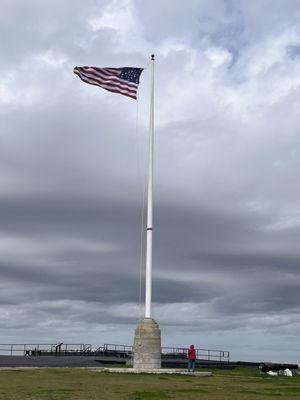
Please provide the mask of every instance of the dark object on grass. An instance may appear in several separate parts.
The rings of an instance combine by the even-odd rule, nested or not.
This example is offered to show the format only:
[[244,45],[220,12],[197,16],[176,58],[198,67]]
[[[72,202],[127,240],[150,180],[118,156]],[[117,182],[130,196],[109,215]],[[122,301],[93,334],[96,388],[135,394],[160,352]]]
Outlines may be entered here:
[[298,365],[296,364],[288,364],[270,363],[263,363],[259,366],[259,370],[260,368],[262,372],[266,373],[270,371],[278,371],[287,369],[287,368],[291,370],[298,369]]

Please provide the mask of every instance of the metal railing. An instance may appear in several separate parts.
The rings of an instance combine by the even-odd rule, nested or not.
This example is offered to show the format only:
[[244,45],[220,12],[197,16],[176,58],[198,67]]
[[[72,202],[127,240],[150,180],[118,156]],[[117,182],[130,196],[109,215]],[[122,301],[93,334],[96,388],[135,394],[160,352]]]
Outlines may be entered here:
[[[211,361],[224,362],[230,362],[230,351],[207,349],[196,349],[196,358],[199,360]],[[188,348],[170,347],[162,347],[161,352],[163,357],[172,359],[176,358],[179,359],[183,359],[187,358],[188,352]],[[133,352],[133,346],[125,345],[109,344],[105,344],[101,348],[103,352],[114,354],[112,353],[123,353],[129,355],[127,356],[132,356]]]
[[[42,356],[53,355],[57,356],[72,355],[87,355],[124,358],[132,358],[133,354],[133,346],[116,344],[105,344],[93,350],[91,344],[67,344],[63,343],[49,344],[20,344],[14,343],[12,344],[0,344],[0,355],[18,356]],[[230,351],[207,349],[196,349],[196,358],[199,360],[221,362],[230,362]],[[162,359],[187,359],[188,348],[180,347],[161,347]]]
[[86,355],[91,353],[92,349],[91,344],[68,344],[60,343],[52,344],[46,343],[40,344],[42,343],[34,344],[36,343],[26,344],[22,344],[14,343],[12,344],[0,344],[0,355],[21,356],[29,356],[52,355],[64,355],[68,354],[79,355]]
[[104,347],[104,351],[111,351],[118,352],[131,353],[133,348],[133,346],[127,345],[109,344],[104,344],[103,349]]
[[[199,349],[195,349],[196,353],[196,358],[199,360],[212,361],[225,362],[229,362],[230,360],[230,353],[229,351],[219,350],[207,349],[203,349],[197,348]],[[188,354],[188,348],[165,347],[162,347],[162,356],[163,356],[167,358],[187,358]]]
[[132,356],[132,346],[127,345],[109,344],[103,344],[105,345],[99,347],[95,350],[92,352],[94,356],[95,355],[107,357],[129,358],[133,357]]

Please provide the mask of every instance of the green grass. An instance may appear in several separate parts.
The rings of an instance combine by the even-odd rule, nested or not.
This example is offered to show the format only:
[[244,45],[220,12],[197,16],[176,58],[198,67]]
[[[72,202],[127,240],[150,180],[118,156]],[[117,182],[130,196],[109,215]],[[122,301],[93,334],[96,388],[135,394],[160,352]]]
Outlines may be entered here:
[[102,399],[113,400],[181,400],[252,400],[277,399],[281,398],[285,400],[300,398],[300,377],[286,377],[282,376],[272,377],[260,373],[259,369],[243,368],[231,370],[213,370],[213,377],[203,377],[160,375],[133,375],[95,372],[86,369],[62,368],[62,369],[0,370],[0,400],[98,400]]

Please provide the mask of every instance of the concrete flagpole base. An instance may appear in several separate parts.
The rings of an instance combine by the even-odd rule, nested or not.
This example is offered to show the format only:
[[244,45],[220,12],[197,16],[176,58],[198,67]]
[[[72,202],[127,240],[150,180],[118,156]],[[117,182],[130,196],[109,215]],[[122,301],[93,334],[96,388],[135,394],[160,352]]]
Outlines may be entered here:
[[159,326],[153,318],[145,318],[140,321],[135,331],[134,344],[134,355],[133,368],[137,370],[156,370],[161,368],[161,332]]

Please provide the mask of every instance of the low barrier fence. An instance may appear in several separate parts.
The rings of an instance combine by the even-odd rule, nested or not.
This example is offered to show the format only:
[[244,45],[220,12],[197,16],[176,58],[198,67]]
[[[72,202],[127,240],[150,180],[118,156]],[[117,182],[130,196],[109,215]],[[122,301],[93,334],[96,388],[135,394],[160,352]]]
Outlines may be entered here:
[[[91,344],[67,344],[63,343],[49,344],[14,344],[0,344],[0,355],[19,356],[45,356],[49,355],[62,356],[70,356],[74,355],[85,356],[91,355],[95,356],[129,358],[133,358],[133,347],[128,345],[110,344],[105,344],[97,348],[93,349]],[[207,349],[201,349],[196,349],[196,356],[198,360],[221,362],[230,362],[230,351]],[[163,359],[187,359],[188,348],[180,347],[162,347],[161,350]]]
[[[229,351],[209,349],[201,349],[196,349],[196,358],[200,360],[222,362],[230,362],[230,353]],[[96,350],[96,352],[101,353],[105,355],[117,355],[121,356],[132,357],[133,353],[133,347],[128,345],[106,344]],[[186,359],[188,352],[188,348],[168,347],[162,347],[161,350],[162,354],[162,358],[177,359]]]
[[28,356],[51,355],[83,355],[90,354],[92,348],[91,344],[66,344],[62,343],[52,344],[43,343],[35,344],[20,344],[15,343],[11,344],[0,344],[0,355],[21,356]]
[[[204,349],[196,348],[196,358],[200,360],[211,361],[226,362],[230,362],[230,352],[222,350]],[[177,358],[181,359],[183,358],[187,358],[188,354],[188,348],[165,347],[162,347],[162,356],[166,358]]]

